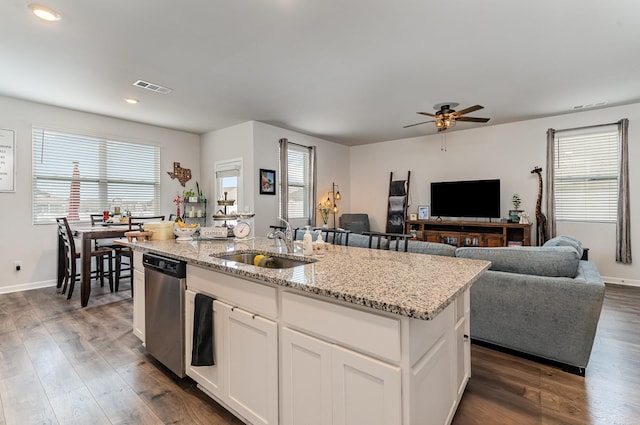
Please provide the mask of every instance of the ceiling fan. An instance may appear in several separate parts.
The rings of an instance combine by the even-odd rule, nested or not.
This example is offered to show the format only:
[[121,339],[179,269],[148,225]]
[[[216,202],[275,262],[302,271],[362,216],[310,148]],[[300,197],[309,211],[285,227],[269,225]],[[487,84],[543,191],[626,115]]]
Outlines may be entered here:
[[435,118],[434,120],[427,121],[409,125],[402,127],[406,128],[432,122],[434,122],[438,131],[443,131],[455,125],[456,121],[483,123],[489,122],[489,118],[466,117],[462,115],[483,109],[483,106],[477,105],[472,106],[456,112],[453,108],[457,107],[460,103],[450,102],[446,102],[434,105],[434,109],[438,112],[434,114],[426,112],[417,112],[417,114],[425,115]]

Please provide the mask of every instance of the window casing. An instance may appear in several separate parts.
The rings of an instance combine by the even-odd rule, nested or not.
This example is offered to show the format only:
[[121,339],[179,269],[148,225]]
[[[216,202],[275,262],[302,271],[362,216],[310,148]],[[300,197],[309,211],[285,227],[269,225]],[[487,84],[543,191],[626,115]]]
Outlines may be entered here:
[[160,148],[155,146],[103,139],[95,137],[62,133],[38,128],[32,130],[33,224],[55,223],[55,217],[66,216],[70,221],[83,222],[91,221],[89,215],[99,213],[105,210],[113,211],[115,206],[119,206],[122,213],[131,212],[132,215],[156,215],[160,213]]
[[555,178],[554,187],[556,219],[568,221],[615,222],[617,213],[619,163],[618,152],[618,129],[616,125],[556,132],[555,139],[555,159],[554,168]]
[[281,139],[279,143],[280,147],[279,212],[279,216],[288,221],[292,226],[297,227],[313,223],[315,219],[315,209],[313,208],[315,196],[315,182],[316,150],[314,146],[309,147],[290,142],[286,139]]
[[289,219],[305,219],[310,218],[309,194],[311,189],[311,180],[310,149],[290,144],[288,150],[288,215]]
[[[233,206],[227,206],[226,210],[227,214],[234,214],[243,210],[242,203],[243,199],[241,191],[242,183],[242,159],[219,162],[215,164],[215,193],[216,199],[224,199],[225,192],[228,200],[236,200]],[[215,203],[216,213],[225,210],[219,207]]]

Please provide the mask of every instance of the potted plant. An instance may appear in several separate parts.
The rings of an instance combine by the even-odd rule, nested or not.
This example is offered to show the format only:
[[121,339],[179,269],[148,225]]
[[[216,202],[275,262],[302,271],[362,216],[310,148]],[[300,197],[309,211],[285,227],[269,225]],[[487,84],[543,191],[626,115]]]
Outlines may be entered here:
[[509,221],[512,222],[518,223],[520,220],[519,213],[523,212],[519,208],[522,202],[521,198],[519,194],[515,193],[512,197],[511,201],[514,208],[513,210],[509,210]]
[[201,203],[206,201],[206,198],[204,197],[202,192],[199,186],[199,184],[196,180],[196,189],[198,198],[198,202],[202,202]]
[[193,189],[190,189],[184,193],[184,198],[185,202],[197,202],[197,199],[196,194]]

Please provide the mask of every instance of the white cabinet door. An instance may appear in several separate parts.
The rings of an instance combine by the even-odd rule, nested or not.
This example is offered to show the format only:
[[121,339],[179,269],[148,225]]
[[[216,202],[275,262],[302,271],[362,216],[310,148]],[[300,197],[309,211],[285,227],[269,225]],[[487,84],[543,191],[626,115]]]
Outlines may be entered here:
[[208,392],[217,397],[221,398],[223,393],[222,381],[223,377],[222,371],[224,363],[224,358],[223,351],[220,347],[224,339],[224,330],[223,319],[220,312],[216,310],[214,305],[213,317],[214,331],[214,359],[215,365],[211,366],[191,366],[193,339],[194,307],[196,293],[187,289],[185,296],[185,360],[186,374],[193,379]]
[[144,345],[145,342],[145,294],[144,271],[143,269],[134,269],[133,274],[133,332],[135,336],[141,340]]
[[377,425],[400,424],[402,420],[402,413],[401,372],[400,368],[351,351],[335,345],[332,352],[333,372],[333,425]]
[[220,310],[227,317],[223,320],[226,329],[222,332],[226,339],[222,346],[225,361],[224,374],[225,402],[254,425],[261,424],[278,424],[278,365],[277,326],[275,322],[218,301],[214,301],[214,311]]
[[132,275],[133,295],[133,334],[140,339],[144,345],[145,341],[145,279],[143,263],[143,252],[133,251],[133,271]]
[[332,348],[331,344],[287,328],[282,328],[281,335],[282,379],[282,408],[281,417],[283,425],[332,425],[332,385],[331,360]]
[[455,326],[456,354],[456,384],[458,401],[461,399],[471,374],[470,347],[470,308],[469,289],[466,292],[460,295],[456,301],[456,322]]

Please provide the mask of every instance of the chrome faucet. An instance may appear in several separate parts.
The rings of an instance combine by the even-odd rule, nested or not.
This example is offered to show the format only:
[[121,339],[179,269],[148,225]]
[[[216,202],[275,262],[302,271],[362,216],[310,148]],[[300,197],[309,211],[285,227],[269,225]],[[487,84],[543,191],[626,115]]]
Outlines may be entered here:
[[278,230],[273,233],[274,240],[276,240],[276,245],[277,243],[278,238],[279,239],[283,241],[287,250],[287,253],[293,253],[294,251],[293,241],[287,236],[285,232]]
[[286,247],[288,253],[293,253],[294,251],[293,238],[293,234],[292,229],[290,223],[280,217],[278,218],[287,225],[284,232],[279,230],[273,232],[273,237],[277,242],[277,238],[283,241]]

